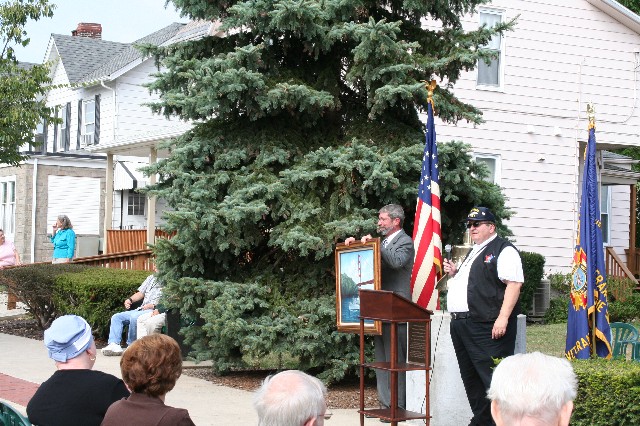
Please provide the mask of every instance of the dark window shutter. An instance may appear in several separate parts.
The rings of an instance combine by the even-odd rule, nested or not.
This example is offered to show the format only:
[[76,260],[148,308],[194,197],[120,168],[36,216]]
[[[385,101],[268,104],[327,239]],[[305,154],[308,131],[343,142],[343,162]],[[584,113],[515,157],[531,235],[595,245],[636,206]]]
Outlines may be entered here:
[[68,151],[70,148],[70,134],[71,112],[71,104],[69,101],[66,106],[66,123],[64,146],[64,151]]
[[94,140],[94,144],[99,144],[100,136],[100,98],[101,98],[100,94],[96,94],[98,95],[95,95],[95,119]]
[[78,104],[78,118],[77,135],[76,150],[78,150],[81,148],[82,128],[82,107],[83,101],[79,99]]
[[[59,124],[56,122],[54,125],[54,132],[53,145],[52,152],[57,152],[58,134],[58,128]],[[57,106],[55,109],[55,117],[58,118],[59,109]]]
[[43,142],[41,147],[40,148],[42,154],[46,154],[47,150],[48,132],[48,121],[45,119],[43,123]]

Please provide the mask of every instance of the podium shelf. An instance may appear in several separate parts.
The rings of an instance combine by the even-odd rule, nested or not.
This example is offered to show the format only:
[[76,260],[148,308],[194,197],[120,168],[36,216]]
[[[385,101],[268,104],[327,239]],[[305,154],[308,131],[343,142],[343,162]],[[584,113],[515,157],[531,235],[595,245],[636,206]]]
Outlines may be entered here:
[[428,426],[429,422],[430,416],[424,413],[415,412],[406,410],[398,407],[396,410],[396,417],[391,417],[391,408],[379,409],[366,409],[357,411],[362,415],[366,415],[379,418],[384,419],[391,421],[404,421],[409,420],[424,419],[428,421],[426,423]]
[[403,363],[397,362],[395,368],[391,368],[391,362],[371,362],[362,364],[363,367],[370,368],[381,369],[379,370],[398,371],[400,372],[405,371],[428,371],[432,368],[425,368],[425,364],[411,363]]

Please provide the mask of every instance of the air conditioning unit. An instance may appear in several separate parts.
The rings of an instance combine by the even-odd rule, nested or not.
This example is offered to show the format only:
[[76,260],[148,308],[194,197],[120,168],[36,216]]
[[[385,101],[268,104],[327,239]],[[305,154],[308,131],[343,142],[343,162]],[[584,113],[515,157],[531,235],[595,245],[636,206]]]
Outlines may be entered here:
[[532,316],[539,317],[544,316],[550,305],[550,282],[547,278],[540,281],[540,286],[535,290],[533,300],[532,313],[531,311]]
[[86,134],[81,136],[81,147],[85,147],[89,145],[93,145],[93,139],[94,135],[92,134]]

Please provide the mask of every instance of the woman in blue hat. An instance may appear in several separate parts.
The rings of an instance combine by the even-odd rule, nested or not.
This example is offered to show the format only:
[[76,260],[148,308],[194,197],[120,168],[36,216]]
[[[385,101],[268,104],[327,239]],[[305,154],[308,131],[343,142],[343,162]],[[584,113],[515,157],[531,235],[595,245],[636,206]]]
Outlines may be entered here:
[[130,395],[123,381],[107,373],[92,370],[95,363],[97,351],[89,324],[81,317],[74,315],[66,315],[56,319],[44,334],[44,341],[49,357],[55,361],[57,370],[49,379],[42,383],[27,405],[28,418],[34,424],[41,426],[99,426],[111,404]]

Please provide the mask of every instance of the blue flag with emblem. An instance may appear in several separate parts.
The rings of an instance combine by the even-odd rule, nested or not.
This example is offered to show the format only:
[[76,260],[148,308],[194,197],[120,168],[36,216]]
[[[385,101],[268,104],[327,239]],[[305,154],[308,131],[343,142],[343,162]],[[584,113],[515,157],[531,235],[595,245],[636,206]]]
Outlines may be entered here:
[[584,172],[576,242],[573,259],[571,291],[568,312],[567,334],[565,356],[569,359],[586,359],[594,356],[610,358],[612,352],[610,343],[611,333],[609,324],[607,294],[607,283],[600,213],[599,192],[596,162],[596,142],[592,106],[590,109],[589,136],[585,154]]

